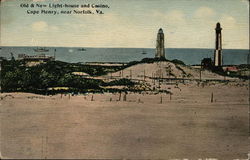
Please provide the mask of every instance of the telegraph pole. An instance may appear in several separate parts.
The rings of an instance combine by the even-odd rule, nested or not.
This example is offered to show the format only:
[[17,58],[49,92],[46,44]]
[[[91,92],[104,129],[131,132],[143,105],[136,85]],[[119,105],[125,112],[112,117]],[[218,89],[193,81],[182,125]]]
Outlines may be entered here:
[[202,68],[202,64],[201,62],[200,69],[200,77],[199,75],[200,79],[200,83],[201,81],[201,76]]
[[144,70],[144,82],[145,80],[145,68]]
[[132,79],[132,70],[130,70],[130,79]]

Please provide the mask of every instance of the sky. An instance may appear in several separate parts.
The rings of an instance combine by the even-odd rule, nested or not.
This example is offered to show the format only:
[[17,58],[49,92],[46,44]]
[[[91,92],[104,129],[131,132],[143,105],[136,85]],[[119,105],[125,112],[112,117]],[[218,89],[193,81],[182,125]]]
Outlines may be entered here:
[[[156,36],[159,28],[163,29],[165,36],[165,48],[215,48],[215,26],[217,22],[221,22],[222,32],[222,47],[228,49],[249,49],[249,4],[248,0],[135,0],[39,0],[1,0],[1,29],[1,46],[28,46],[83,47],[110,47],[115,48],[119,47],[130,48],[154,48],[156,43]],[[88,15],[84,14],[56,15],[48,15],[40,14],[34,15],[26,14],[27,10],[42,10],[37,8],[24,8],[20,7],[21,3],[27,4],[104,4],[110,7],[101,9],[105,14],[94,14]],[[67,9],[53,9],[45,8],[45,10],[54,10],[59,11]],[[91,9],[94,13],[96,9]],[[80,11],[84,9],[77,8]]]

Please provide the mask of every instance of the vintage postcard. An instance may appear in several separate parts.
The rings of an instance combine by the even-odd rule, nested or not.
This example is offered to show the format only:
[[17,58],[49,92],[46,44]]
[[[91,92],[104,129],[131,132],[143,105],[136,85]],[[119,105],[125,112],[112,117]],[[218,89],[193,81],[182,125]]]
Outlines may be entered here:
[[0,7],[0,121],[0,159],[156,159],[179,160],[247,160],[250,156],[250,115],[249,95],[250,91],[249,14],[249,0],[82,0],[1,0]]

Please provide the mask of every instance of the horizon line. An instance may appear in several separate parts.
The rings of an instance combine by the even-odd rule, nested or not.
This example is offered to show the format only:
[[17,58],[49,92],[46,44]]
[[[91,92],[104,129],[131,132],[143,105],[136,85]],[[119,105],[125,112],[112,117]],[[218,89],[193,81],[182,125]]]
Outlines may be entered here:
[[[155,46],[154,48],[144,47],[91,47],[75,46],[70,47],[72,46],[0,46],[1,47],[46,47],[57,48],[55,47],[62,48],[118,48],[116,49],[121,48],[137,49],[155,49]],[[169,48],[164,48],[167,49],[216,49],[214,48],[181,48],[167,47]],[[248,49],[246,48],[222,48],[222,50],[225,49],[232,49],[245,50],[249,50],[249,47]]]

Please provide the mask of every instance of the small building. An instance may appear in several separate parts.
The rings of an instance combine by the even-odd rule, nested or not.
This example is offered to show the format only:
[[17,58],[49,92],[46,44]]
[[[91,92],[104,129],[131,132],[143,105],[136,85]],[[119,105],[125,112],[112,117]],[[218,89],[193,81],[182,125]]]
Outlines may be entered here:
[[19,54],[18,56],[18,60],[34,61],[44,61],[42,62],[52,61],[56,59],[52,56],[46,55],[45,54],[33,55],[32,56],[24,54]]
[[18,54],[18,60],[22,60],[25,61],[27,66],[33,66],[48,62],[49,61],[54,61],[55,59],[55,57],[54,56],[44,55],[46,54],[32,55],[32,56],[24,54]]
[[205,69],[209,69],[212,70],[213,68],[213,62],[211,58],[204,58],[201,62],[201,68]]
[[229,72],[227,71],[232,72],[237,72],[238,70],[239,69],[235,66],[230,66],[226,67],[223,67],[223,70]]

